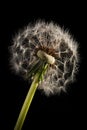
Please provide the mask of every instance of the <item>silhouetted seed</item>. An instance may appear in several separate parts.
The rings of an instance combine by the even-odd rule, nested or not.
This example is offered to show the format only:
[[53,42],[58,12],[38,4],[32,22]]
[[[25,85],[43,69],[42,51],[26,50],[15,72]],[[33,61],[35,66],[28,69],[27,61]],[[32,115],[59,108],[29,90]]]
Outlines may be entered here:
[[65,73],[64,75],[64,79],[67,80],[71,75],[71,73]]
[[46,40],[50,40],[50,36],[46,31],[45,33],[44,31],[43,36]]
[[22,65],[23,68],[26,69],[28,68],[28,65],[27,61],[24,61]]
[[54,79],[56,82],[58,79],[58,78],[55,74]]
[[66,62],[66,68],[67,72],[72,72],[73,68],[73,65],[70,61],[70,60]]
[[75,56],[72,56],[71,61],[73,64],[75,60]]
[[58,67],[63,73],[64,71],[64,64],[58,63]]
[[15,48],[15,52],[19,53],[20,51],[20,46],[19,46]]
[[58,73],[58,78],[62,78],[62,74],[60,73]]
[[37,37],[38,36],[33,36],[32,39],[35,43],[39,43],[39,41]]
[[57,80],[60,81],[58,83],[60,87],[64,85],[64,80],[62,79]]
[[65,42],[66,41],[62,40],[59,46],[60,51],[62,52],[63,51],[67,51],[65,50],[69,47],[68,46]]
[[70,58],[73,54],[73,53],[68,47],[67,54],[68,52],[68,57]]
[[29,40],[30,39],[26,38],[22,41],[22,46],[26,48],[29,47]]
[[27,59],[29,56],[30,58],[30,50],[27,49],[24,54],[24,58]]
[[61,52],[60,55],[61,61],[63,62],[68,58],[69,58],[67,53],[66,52],[64,53]]

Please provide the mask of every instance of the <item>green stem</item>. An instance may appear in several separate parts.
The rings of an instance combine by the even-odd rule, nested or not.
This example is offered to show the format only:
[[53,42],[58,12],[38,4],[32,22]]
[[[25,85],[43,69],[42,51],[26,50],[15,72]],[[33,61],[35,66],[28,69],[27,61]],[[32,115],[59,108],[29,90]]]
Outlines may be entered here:
[[36,89],[38,85],[38,82],[39,74],[36,74],[36,75],[32,83],[27,95],[22,108],[19,115],[16,125],[14,129],[15,130],[21,130],[25,119],[29,108],[32,100],[34,96]]
[[30,88],[26,97],[23,105],[21,110],[16,124],[14,130],[21,130],[26,117],[28,111],[31,104],[33,98],[36,90],[40,81],[41,76],[45,73],[43,72],[46,71],[47,67],[47,65],[45,65],[43,69],[41,69],[43,70],[37,73],[36,74]]

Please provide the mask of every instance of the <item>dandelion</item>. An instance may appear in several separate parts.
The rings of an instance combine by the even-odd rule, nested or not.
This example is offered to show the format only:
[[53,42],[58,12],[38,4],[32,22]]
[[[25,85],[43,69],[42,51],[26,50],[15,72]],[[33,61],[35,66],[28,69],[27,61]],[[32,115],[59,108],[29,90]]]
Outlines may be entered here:
[[32,82],[32,83],[27,96],[24,103],[15,127],[14,130],[21,130],[23,124],[28,110],[30,106],[33,97],[37,88],[43,90],[44,93],[48,96],[54,94],[60,93],[62,89],[64,92],[70,83],[74,81],[75,77],[75,73],[77,72],[78,56],[78,54],[77,50],[78,46],[77,42],[73,40],[72,36],[66,31],[65,31],[59,26],[52,23],[53,22],[49,23],[41,22],[40,21],[33,25],[28,25],[23,31],[19,32],[16,36],[13,41],[13,45],[11,47],[11,55],[12,53],[11,59],[11,63],[12,67],[16,72],[17,74],[21,75],[24,79],[33,81]]

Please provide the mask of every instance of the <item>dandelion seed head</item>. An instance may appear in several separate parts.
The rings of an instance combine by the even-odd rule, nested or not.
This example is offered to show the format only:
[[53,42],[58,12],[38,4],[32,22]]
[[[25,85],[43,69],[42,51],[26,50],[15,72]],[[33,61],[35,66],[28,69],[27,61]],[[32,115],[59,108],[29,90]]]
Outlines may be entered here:
[[[74,40],[70,34],[59,26],[54,24],[55,23],[50,23],[40,22],[40,21],[35,24],[31,26],[29,25],[22,31],[16,35],[13,41],[13,45],[11,47],[11,55],[12,53],[11,59],[11,63],[14,70],[18,73],[25,78],[28,74],[32,67],[37,63],[38,63],[38,68],[40,67],[40,63],[44,58],[48,60],[46,61],[50,64],[48,69],[45,75],[44,76],[44,80],[40,83],[38,88],[43,90],[47,96],[48,95],[53,94],[61,92],[61,90],[66,90],[68,84],[74,81],[78,63],[79,60],[78,55],[78,43]],[[32,73],[31,78],[34,76],[34,73]],[[52,64],[50,63],[53,62]]]

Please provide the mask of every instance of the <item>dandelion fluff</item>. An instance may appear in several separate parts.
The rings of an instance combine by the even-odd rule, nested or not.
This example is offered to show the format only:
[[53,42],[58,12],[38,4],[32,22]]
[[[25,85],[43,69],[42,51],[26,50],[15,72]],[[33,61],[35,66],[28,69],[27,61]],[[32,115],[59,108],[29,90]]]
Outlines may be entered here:
[[[75,76],[78,60],[78,54],[77,50],[78,46],[77,42],[73,40],[72,36],[66,31],[65,31],[58,26],[59,25],[54,25],[54,23],[50,23],[40,22],[40,21],[35,24],[31,26],[32,25],[28,25],[23,31],[19,32],[16,36],[13,41],[13,45],[11,47],[11,54],[12,52],[11,62],[13,69],[20,75],[29,80],[31,78],[32,80],[34,76],[39,69],[42,65],[42,62],[47,62],[49,65],[47,71],[44,76],[43,80],[39,84],[38,89],[42,89],[45,93],[47,95],[58,93],[62,90],[65,90],[69,83],[73,82],[75,78]],[[30,78],[29,75],[29,73],[30,74]]]

